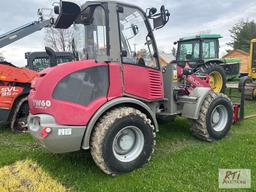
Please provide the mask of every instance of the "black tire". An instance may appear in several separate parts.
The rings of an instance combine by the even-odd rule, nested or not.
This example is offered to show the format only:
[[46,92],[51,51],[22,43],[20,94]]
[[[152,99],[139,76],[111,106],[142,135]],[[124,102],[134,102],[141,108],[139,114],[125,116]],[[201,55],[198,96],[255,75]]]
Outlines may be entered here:
[[[218,140],[224,138],[229,131],[231,127],[233,120],[233,106],[231,100],[225,95],[221,93],[217,94],[219,93],[210,92],[208,96],[205,99],[201,107],[199,118],[198,120],[194,120],[191,130],[194,136],[207,141],[211,141]],[[217,110],[219,121],[218,119],[214,126],[214,115],[213,112]]]
[[[107,174],[114,176],[124,173],[130,172],[136,169],[141,167],[150,160],[151,155],[154,151],[155,139],[155,130],[149,118],[145,114],[138,110],[130,107],[124,107],[120,108],[117,108],[105,114],[97,123],[91,138],[90,144],[91,154],[95,162],[100,169]],[[144,140],[138,153],[132,157],[131,161],[124,162],[122,159],[120,160],[119,156],[116,152],[116,145],[115,141],[118,135],[120,136],[120,132],[130,126],[133,126],[142,133]],[[125,158],[129,158],[129,153],[134,149],[136,149],[135,145],[143,140],[138,137],[135,137],[134,142],[131,146],[132,146],[126,154],[121,156]],[[122,138],[119,141],[119,146],[121,146]]]
[[214,72],[215,71],[219,73],[221,75],[222,79],[222,87],[220,91],[216,93],[225,93],[226,85],[226,76],[225,71],[222,66],[219,65],[221,64],[215,63],[208,63],[199,68],[199,72],[204,73],[209,75],[210,74]]
[[27,97],[23,97],[16,100],[18,101],[15,102],[13,107],[12,110],[10,118],[10,126],[11,130],[15,133],[19,133],[26,132],[28,128],[27,127],[27,118],[29,114],[29,109]]
[[157,116],[157,122],[160,124],[164,124],[175,121],[175,116],[166,116],[160,115],[162,116]]
[[242,86],[244,82],[245,81],[246,81],[245,85],[248,84],[252,84],[253,83],[253,79],[249,78],[246,76],[245,77],[241,77],[239,82],[238,87],[239,92],[243,91],[242,90]]

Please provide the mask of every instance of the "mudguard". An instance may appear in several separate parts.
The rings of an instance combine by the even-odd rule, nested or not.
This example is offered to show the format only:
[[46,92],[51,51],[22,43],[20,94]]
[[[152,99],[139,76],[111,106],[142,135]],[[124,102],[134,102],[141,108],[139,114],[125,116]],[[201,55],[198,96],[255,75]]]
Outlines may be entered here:
[[136,99],[131,98],[127,97],[120,97],[110,101],[105,104],[99,109],[97,111],[93,116],[90,121],[87,127],[83,140],[81,148],[84,149],[89,149],[89,144],[92,131],[96,123],[101,116],[109,109],[119,105],[126,105],[137,106],[144,109],[145,112],[146,110],[147,115],[150,115],[150,119],[154,120],[153,121],[152,123],[153,123],[156,129],[157,130],[158,130],[158,126],[156,118],[153,112],[148,105]]
[[202,87],[198,87],[194,89],[189,96],[192,97],[197,97],[196,102],[185,102],[184,105],[182,112],[182,117],[185,117],[191,119],[198,119],[199,117],[199,113],[202,105],[206,97],[209,93],[211,90],[210,88]]

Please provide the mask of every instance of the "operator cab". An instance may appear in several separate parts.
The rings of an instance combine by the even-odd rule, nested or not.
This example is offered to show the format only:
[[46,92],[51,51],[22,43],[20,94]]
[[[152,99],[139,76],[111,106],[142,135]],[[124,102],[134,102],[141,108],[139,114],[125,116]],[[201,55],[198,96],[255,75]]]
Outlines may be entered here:
[[177,60],[178,65],[185,67],[186,63],[192,68],[195,68],[203,64],[205,60],[209,60],[218,58],[219,56],[219,38],[222,38],[222,36],[215,34],[211,34],[207,35],[201,35],[190,37],[182,38],[177,42],[175,43],[178,43],[178,48],[176,60]]
[[[90,60],[97,63],[112,64],[122,64],[122,76],[124,95],[131,95],[135,97],[150,100],[159,99],[163,99],[162,82],[162,77],[157,46],[154,38],[153,31],[162,28],[168,22],[170,14],[163,5],[160,9],[159,14],[155,8],[147,9],[147,13],[138,7],[122,3],[110,1],[90,1],[85,3],[82,7],[75,8],[74,3],[62,2],[57,13],[60,13],[55,27],[59,27],[64,28],[68,27],[67,21],[64,15],[71,14],[70,9],[73,8],[74,21],[69,23],[70,27],[73,23],[74,34],[72,46],[74,55],[76,55],[77,60],[86,62]],[[152,80],[150,81],[138,81],[138,77]],[[151,27],[151,20],[154,27]]]
[[[131,5],[115,2],[98,1],[86,2],[81,8],[76,6],[72,3],[63,1],[59,7],[55,7],[55,12],[59,14],[59,16],[55,24],[55,28],[67,28],[73,24],[74,30],[74,39],[72,44],[73,52],[77,53],[77,60],[85,60],[94,59],[98,62],[110,62],[115,61],[147,67],[159,69],[159,60],[156,46],[152,31],[161,28],[168,22],[170,14],[163,5],[158,14],[156,8],[147,9],[146,15],[140,8]],[[116,19],[116,14],[107,12],[114,7],[115,5],[118,13]],[[69,20],[67,21],[65,15],[72,15],[73,21]],[[152,30],[150,20],[154,21],[153,22],[154,29]],[[69,11],[73,9],[73,13]],[[109,29],[113,29],[110,33]],[[118,29],[118,32],[113,30]]]

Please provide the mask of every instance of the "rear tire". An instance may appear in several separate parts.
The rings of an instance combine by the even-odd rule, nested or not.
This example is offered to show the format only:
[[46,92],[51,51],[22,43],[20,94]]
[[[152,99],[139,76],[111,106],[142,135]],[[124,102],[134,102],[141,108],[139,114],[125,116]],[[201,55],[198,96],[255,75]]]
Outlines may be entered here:
[[[224,70],[223,67],[219,66],[221,65],[217,63],[208,63],[204,65],[199,69],[199,72],[204,73],[210,75],[210,86],[214,92],[219,93],[223,93],[225,92],[226,84],[226,75]],[[214,74],[216,74],[216,76],[220,76],[221,78],[222,79],[214,78]],[[222,85],[219,84],[222,83]]]
[[194,120],[193,125],[191,129],[193,135],[203,140],[209,141],[218,140],[224,138],[230,129],[233,121],[233,108],[231,100],[225,95],[221,93],[218,94],[213,92],[210,92],[203,103],[199,114],[199,118],[198,120]]
[[26,132],[27,130],[27,118],[29,114],[29,110],[27,97],[22,97],[24,98],[21,98],[16,101],[12,110],[12,112],[10,120],[10,127],[13,132],[18,133]]
[[112,175],[112,176],[133,171],[134,170],[143,166],[147,162],[148,162],[154,150],[155,140],[155,136],[154,127],[151,122],[151,121],[145,114],[138,110],[130,107],[121,107],[123,108],[118,108],[106,113],[98,122],[92,135],[90,145],[91,150],[91,154],[95,162],[100,169],[107,174]]

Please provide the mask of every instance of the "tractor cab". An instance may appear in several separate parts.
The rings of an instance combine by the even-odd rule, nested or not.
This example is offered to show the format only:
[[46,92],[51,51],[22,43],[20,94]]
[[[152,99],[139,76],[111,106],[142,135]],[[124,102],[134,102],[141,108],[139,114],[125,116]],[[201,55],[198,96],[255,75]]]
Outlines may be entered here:
[[68,52],[54,52],[54,53],[56,56],[56,64],[52,64],[51,61],[50,55],[45,52],[29,52],[25,53],[25,58],[27,61],[27,63],[26,68],[30,69],[34,71],[39,72],[46,68],[54,66],[57,64],[63,63],[70,62],[74,60],[74,57],[72,53]]
[[222,38],[222,36],[217,34],[207,34],[203,35],[199,35],[190,37],[181,38],[178,42],[176,42],[178,45],[178,49],[176,59],[178,63],[181,66],[185,66],[187,62],[188,64],[191,68],[195,68],[205,63],[206,61],[215,59],[219,58],[219,38]]

